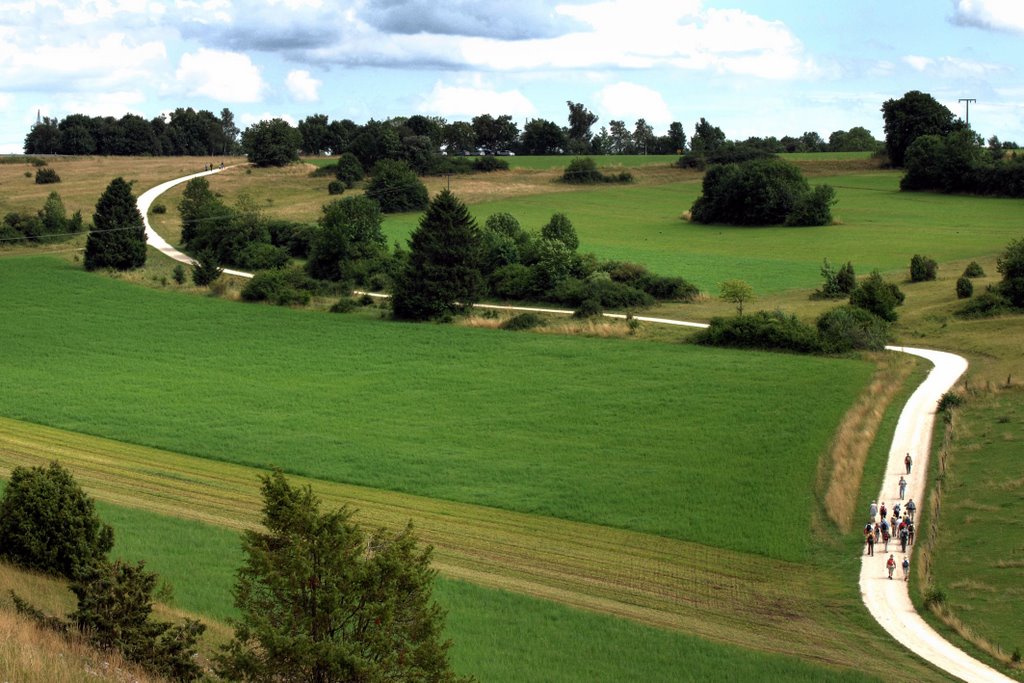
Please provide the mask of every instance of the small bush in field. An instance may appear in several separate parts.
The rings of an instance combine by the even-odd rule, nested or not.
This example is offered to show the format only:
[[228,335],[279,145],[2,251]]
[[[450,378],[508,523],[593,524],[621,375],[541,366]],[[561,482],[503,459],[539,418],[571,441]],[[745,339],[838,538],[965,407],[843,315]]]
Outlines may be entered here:
[[956,283],[956,289],[957,297],[960,299],[970,298],[973,294],[973,282],[966,276],[961,276]]
[[584,319],[599,317],[603,314],[603,309],[599,300],[590,298],[581,302],[573,314],[573,318]]
[[937,276],[937,271],[938,265],[935,260],[915,253],[911,260],[910,267],[911,282],[919,282],[935,280]]
[[543,319],[535,313],[529,312],[524,312],[513,317],[503,322],[500,326],[501,329],[515,331],[532,329],[544,325]]
[[174,268],[172,272],[172,277],[176,284],[180,285],[184,284],[186,279],[185,270],[183,265],[179,263]]
[[54,169],[47,167],[37,169],[35,176],[35,184],[49,184],[61,182],[61,179]]
[[342,297],[330,308],[330,312],[335,313],[345,313],[350,312],[356,308],[358,304],[355,300],[350,297]]
[[345,189],[345,184],[341,181],[335,180],[328,183],[328,193],[331,195],[341,195]]
[[971,261],[965,269],[963,277],[971,278],[984,277],[985,274],[982,266],[975,261]]
[[154,214],[166,214],[167,209],[166,205],[160,203],[156,203],[152,206],[152,210]]
[[808,353],[818,352],[821,347],[815,330],[792,315],[787,315],[780,311],[759,311],[755,313],[728,318],[717,317],[712,319],[708,328],[700,331],[694,336],[696,342],[703,345],[774,350],[784,350]]

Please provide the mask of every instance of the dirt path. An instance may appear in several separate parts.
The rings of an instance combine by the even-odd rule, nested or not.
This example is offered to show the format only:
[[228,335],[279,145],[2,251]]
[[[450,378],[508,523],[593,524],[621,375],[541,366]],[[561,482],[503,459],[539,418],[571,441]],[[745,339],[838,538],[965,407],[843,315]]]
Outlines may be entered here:
[[[933,630],[916,612],[911,602],[901,567],[904,557],[912,558],[913,545],[908,546],[906,555],[900,551],[899,543],[890,541],[890,553],[883,552],[877,543],[874,557],[862,557],[860,585],[864,603],[876,621],[899,642],[923,658],[953,675],[967,681],[1011,683],[1011,679],[954,647]],[[902,347],[886,347],[890,350],[911,354],[928,360],[935,365],[928,376],[909,399],[900,416],[894,435],[877,503],[885,502],[890,510],[896,502],[904,503],[913,498],[917,507],[917,520],[921,520],[924,510],[925,482],[937,404],[942,395],[952,387],[967,368],[967,361],[960,356],[939,351]],[[892,581],[888,577],[886,562],[891,554],[897,565]],[[905,478],[907,486],[904,498],[900,500],[898,483],[901,476]],[[911,474],[907,474],[904,459],[908,452],[912,458]]]
[[[864,603],[877,622],[895,639],[920,657],[956,677],[970,682],[1017,683],[1011,679],[953,646],[930,627],[915,611],[900,566],[904,556],[897,543],[891,546],[897,565],[893,580],[889,580],[885,564],[889,554],[878,551],[875,556],[862,558],[860,585]],[[888,350],[910,354],[930,360],[936,366],[909,399],[898,420],[881,489],[877,501],[892,504],[899,501],[898,481],[902,474],[908,483],[904,502],[913,498],[918,507],[918,519],[922,518],[928,459],[937,403],[942,394],[949,390],[967,369],[967,361],[962,357],[946,352],[889,345]],[[194,260],[169,244],[153,230],[148,220],[148,210],[155,198],[170,188],[193,178],[220,172],[216,169],[165,182],[143,193],[137,201],[145,222],[147,242],[174,260],[191,265]],[[480,304],[480,308],[572,315],[571,310],[504,306]],[[636,316],[636,320],[657,324],[703,328],[707,324],[668,319]],[[904,457],[909,452],[914,459],[911,475],[905,474]],[[252,278],[252,273],[224,269],[226,274]],[[624,319],[626,315],[605,313],[606,317]],[[909,546],[906,556],[910,557],[913,548]]]

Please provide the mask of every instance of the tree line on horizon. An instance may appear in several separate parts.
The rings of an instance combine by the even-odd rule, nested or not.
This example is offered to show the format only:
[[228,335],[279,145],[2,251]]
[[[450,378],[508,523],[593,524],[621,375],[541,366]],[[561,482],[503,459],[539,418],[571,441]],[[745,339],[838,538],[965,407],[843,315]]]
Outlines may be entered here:
[[[400,159],[425,154],[469,155],[511,153],[519,155],[548,155],[683,154],[691,149],[682,122],[672,122],[664,134],[658,135],[643,117],[630,126],[623,120],[611,120],[594,132],[599,118],[580,103],[568,101],[567,126],[542,118],[529,119],[521,126],[509,115],[482,114],[467,121],[450,121],[438,116],[400,116],[358,124],[349,119],[332,120],[325,114],[311,114],[294,126],[282,119],[273,119],[274,124],[288,126],[298,154],[335,156],[352,152],[366,168],[382,158]],[[256,122],[241,132],[230,109],[224,107],[219,115],[207,110],[181,107],[148,120],[136,114],[126,114],[120,118],[71,114],[61,119],[46,116],[32,126],[23,145],[26,154],[141,156],[208,156],[246,154],[246,135],[267,122]],[[833,131],[827,141],[814,131],[797,136],[752,137],[736,142],[771,153],[838,151],[876,151],[882,146],[866,128]],[[710,125],[701,117],[693,133],[699,138],[701,125]]]

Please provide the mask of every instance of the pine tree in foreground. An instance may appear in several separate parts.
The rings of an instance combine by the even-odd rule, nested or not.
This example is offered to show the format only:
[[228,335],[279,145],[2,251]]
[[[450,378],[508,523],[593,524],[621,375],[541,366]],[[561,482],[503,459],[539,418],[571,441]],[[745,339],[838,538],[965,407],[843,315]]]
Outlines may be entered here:
[[129,270],[143,266],[146,260],[146,240],[144,222],[129,184],[121,176],[112,180],[98,201],[93,218],[93,227],[88,236],[85,253],[85,269],[92,270],[103,268],[111,268],[119,270]]

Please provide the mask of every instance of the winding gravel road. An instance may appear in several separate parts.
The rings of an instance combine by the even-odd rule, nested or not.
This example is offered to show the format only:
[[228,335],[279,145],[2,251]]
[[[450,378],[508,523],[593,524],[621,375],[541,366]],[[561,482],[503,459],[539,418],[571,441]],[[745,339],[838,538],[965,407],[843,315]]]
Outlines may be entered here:
[[[906,499],[914,498],[918,505],[917,519],[924,517],[925,480],[938,399],[953,386],[969,366],[964,358],[947,352],[890,345],[887,350],[915,355],[932,362],[934,366],[927,377],[912,395],[900,415],[893,439],[878,501],[894,502],[898,500],[898,482],[900,475],[908,477]],[[893,580],[887,579],[886,554],[877,551],[875,557],[862,557],[860,587],[864,603],[877,622],[899,642],[923,659],[962,680],[981,683],[1017,683],[1008,677],[963,652],[945,640],[926,623],[914,609],[900,569]],[[144,219],[148,243],[175,261],[191,265],[194,260],[168,243],[153,230],[147,217],[152,201],[170,188],[194,178],[219,173],[221,168],[189,175],[162,183],[140,195],[137,202]],[[479,308],[537,312],[571,315],[571,310],[477,304]],[[637,320],[654,324],[704,328],[708,324],[669,319],[635,316]],[[914,459],[912,475],[906,475],[903,458],[909,451]],[[252,273],[226,269],[223,273],[251,279]],[[903,557],[896,543],[894,555],[899,565]],[[605,313],[606,317],[624,319],[626,315]],[[913,553],[909,545],[907,556]]]

